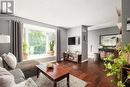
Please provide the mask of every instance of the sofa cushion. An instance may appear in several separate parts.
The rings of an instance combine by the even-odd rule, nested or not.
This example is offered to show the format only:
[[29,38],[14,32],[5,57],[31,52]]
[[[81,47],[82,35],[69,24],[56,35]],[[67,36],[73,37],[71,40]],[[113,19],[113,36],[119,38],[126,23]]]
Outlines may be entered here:
[[9,72],[14,76],[15,82],[16,84],[21,82],[25,80],[25,77],[22,71],[20,70],[22,69],[15,69],[10,71]]
[[0,67],[0,87],[15,87],[16,86],[13,75],[10,73],[5,69]]
[[22,70],[26,78],[36,75],[37,75],[37,70],[36,65],[40,64],[39,63],[38,61],[34,60],[27,60],[29,61],[24,61],[17,64],[16,68],[18,68]]
[[7,63],[10,68],[15,69],[17,64],[17,62],[16,58],[13,54],[9,52],[8,54],[3,54],[3,58],[6,63]]
[[30,78],[18,84],[17,85],[16,87],[38,87],[34,81]]

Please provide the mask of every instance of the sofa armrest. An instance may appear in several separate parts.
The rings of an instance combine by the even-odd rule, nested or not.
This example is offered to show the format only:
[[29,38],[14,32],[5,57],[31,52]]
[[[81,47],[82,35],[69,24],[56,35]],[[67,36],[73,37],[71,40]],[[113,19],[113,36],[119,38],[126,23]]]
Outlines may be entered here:
[[25,80],[25,77],[22,71],[20,70],[22,69],[13,69],[15,70],[10,70],[10,72],[14,77],[16,83],[17,83],[21,82]]

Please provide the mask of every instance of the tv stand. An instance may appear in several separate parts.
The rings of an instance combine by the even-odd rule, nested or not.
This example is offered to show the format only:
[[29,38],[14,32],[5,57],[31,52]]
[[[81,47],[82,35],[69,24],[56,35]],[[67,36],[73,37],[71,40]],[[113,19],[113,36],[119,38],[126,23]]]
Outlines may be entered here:
[[64,62],[65,61],[69,61],[79,63],[81,63],[82,55],[81,54],[69,53],[63,53]]

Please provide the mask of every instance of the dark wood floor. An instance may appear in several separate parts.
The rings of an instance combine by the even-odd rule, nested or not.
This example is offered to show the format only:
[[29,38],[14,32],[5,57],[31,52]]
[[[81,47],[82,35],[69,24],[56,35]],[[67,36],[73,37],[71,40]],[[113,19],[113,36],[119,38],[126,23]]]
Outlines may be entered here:
[[88,83],[86,87],[116,87],[113,83],[112,85],[110,78],[107,78],[105,75],[104,67],[102,63],[103,62],[97,62],[97,61],[95,62],[91,59],[90,58],[88,62],[81,63],[83,64],[78,64],[66,61],[58,63],[60,64],[71,68],[70,73],[71,74],[87,82]]

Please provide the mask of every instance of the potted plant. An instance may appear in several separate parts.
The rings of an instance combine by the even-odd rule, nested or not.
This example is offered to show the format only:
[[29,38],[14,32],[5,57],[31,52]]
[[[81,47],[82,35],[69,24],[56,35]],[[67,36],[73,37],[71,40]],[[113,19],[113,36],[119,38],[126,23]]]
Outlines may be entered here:
[[118,87],[125,87],[125,82],[126,82],[129,77],[130,79],[130,75],[129,74],[124,82],[122,80],[121,74],[122,76],[122,67],[129,64],[130,56],[130,44],[127,45],[123,47],[120,48],[122,49],[118,49],[119,53],[119,54],[118,58],[114,58],[114,56],[112,55],[106,56],[108,57],[104,59],[105,63],[104,61],[105,69],[107,73],[106,75],[109,77],[111,76],[114,77],[114,80],[111,81],[114,82],[117,86]]
[[22,45],[23,49],[23,55],[22,53],[23,60],[27,60],[28,56],[28,47],[26,41],[23,41]]
[[130,64],[130,44],[126,44],[128,45],[125,45],[123,51],[124,49],[124,53],[126,57],[128,64]]
[[127,64],[127,63],[124,56],[122,55],[121,55],[117,58],[115,58],[115,60],[113,55],[109,55],[105,60],[105,63],[104,63],[106,70],[107,74],[105,75],[108,77],[112,76],[113,78],[112,82],[114,82],[117,86],[118,87],[125,87],[124,83],[125,85],[125,82],[122,82],[122,77],[121,79],[122,71],[122,67]]
[[50,55],[54,55],[54,41],[51,41],[49,44],[50,49],[49,52]]

